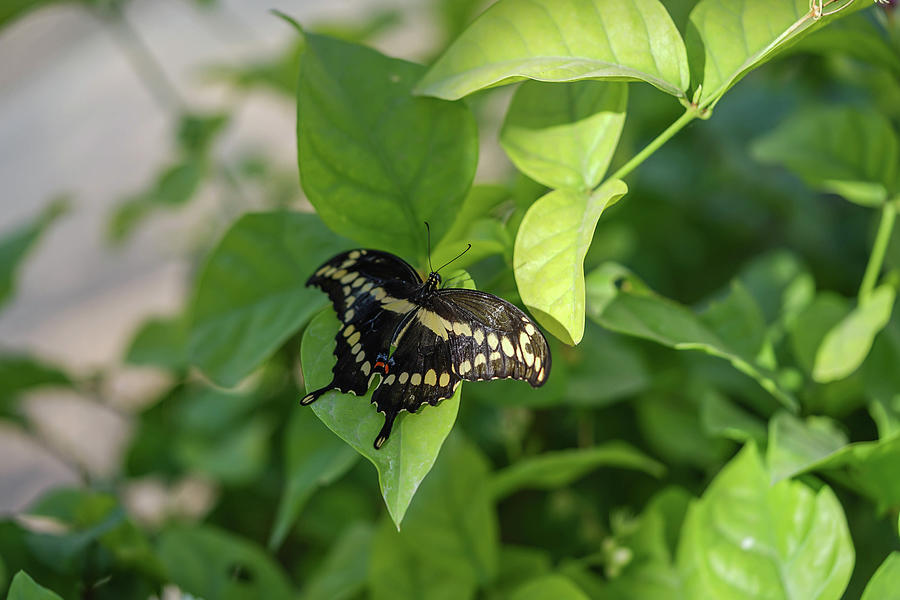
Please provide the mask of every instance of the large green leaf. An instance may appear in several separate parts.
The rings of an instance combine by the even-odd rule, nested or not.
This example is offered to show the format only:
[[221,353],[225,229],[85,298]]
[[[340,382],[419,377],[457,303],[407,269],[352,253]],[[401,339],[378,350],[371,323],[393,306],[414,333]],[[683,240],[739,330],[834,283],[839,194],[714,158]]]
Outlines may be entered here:
[[62,600],[60,596],[36,583],[28,574],[23,571],[19,571],[13,579],[9,589],[7,600]]
[[900,161],[900,142],[888,119],[877,112],[845,107],[803,109],[753,144],[753,154],[760,161],[784,165],[814,188],[841,195],[853,202],[868,206],[877,206],[885,202],[896,190],[897,172]]
[[608,466],[640,470],[659,478],[664,472],[664,466],[627,444],[613,441],[591,448],[549,452],[530,458],[523,459],[496,473],[491,481],[491,487],[494,498],[501,499],[521,489],[554,489],[568,485],[600,466]]
[[[375,465],[378,472],[381,491],[392,519],[399,526],[419,485],[431,469],[440,450],[456,419],[462,385],[455,395],[435,407],[426,405],[415,415],[404,413],[397,418],[390,437],[380,450],[373,449],[373,441],[382,427],[384,418],[371,403],[371,392],[362,397],[341,394],[336,391],[328,392],[311,405],[313,411],[330,429]],[[312,320],[304,334],[301,347],[302,368],[308,392],[328,384],[332,378],[332,368],[336,361],[333,354],[339,323],[333,312],[327,309]]]
[[269,544],[271,548],[279,546],[298,517],[307,500],[318,487],[326,485],[338,479],[357,462],[359,455],[339,438],[331,433],[314,415],[313,411],[295,407],[285,434],[284,452],[285,456],[286,480]]
[[552,84],[530,81],[520,86],[514,96],[501,131],[500,140],[504,149],[517,168],[533,179],[549,187],[587,191],[599,184],[615,151],[625,120],[628,88],[626,84],[594,81],[583,81],[566,84]]
[[369,562],[373,546],[373,526],[362,523],[349,526],[334,544],[321,566],[303,588],[302,600],[340,600],[357,597],[367,581]]
[[258,547],[249,541],[210,526],[172,526],[162,531],[157,544],[157,553],[166,568],[169,580],[186,592],[202,598],[231,600],[264,598],[276,600],[285,600],[295,597],[289,580],[278,564]]
[[900,600],[900,552],[893,552],[888,556],[869,581],[860,600]]
[[623,267],[609,263],[592,272],[586,279],[588,315],[602,326],[617,332],[648,339],[672,348],[682,350],[697,350],[728,360],[735,369],[753,378],[767,391],[781,403],[792,409],[797,407],[797,401],[779,382],[774,373],[753,361],[754,357],[742,356],[738,350],[731,348],[695,314],[684,306],[655,294]]
[[0,239],[0,308],[12,297],[20,264],[30,250],[49,226],[68,210],[67,202],[60,200],[50,204],[31,221],[9,232],[5,232]]
[[853,570],[854,550],[842,508],[831,489],[826,486],[816,492],[799,482],[783,481],[773,486],[754,445],[750,443],[717,475],[700,500],[691,505],[683,526],[678,552],[678,563],[688,598],[714,598],[721,600],[755,598],[802,600],[835,600],[840,599]]
[[842,379],[854,372],[863,362],[868,355],[875,337],[889,323],[897,292],[891,284],[884,284],[875,289],[868,298],[861,301],[859,305],[827,332],[817,352],[812,373],[814,379],[819,382],[827,382]]
[[825,17],[817,21],[811,14],[809,0],[702,0],[692,10],[685,42],[690,60],[691,78],[695,88],[702,84],[702,92],[696,100],[702,108],[713,104],[732,86],[748,72],[763,63],[788,44],[809,32],[813,27],[830,21],[837,17]]
[[542,600],[552,598],[556,600],[589,600],[588,596],[568,578],[557,574],[539,576],[521,586],[510,595],[510,600]]
[[364,245],[385,249],[407,257],[423,257],[426,250],[424,221],[430,222],[434,241],[440,240],[453,221],[474,176],[477,159],[477,133],[474,119],[465,104],[411,96],[410,90],[424,70],[418,65],[387,57],[365,47],[315,35],[306,35],[306,48],[302,57],[298,95],[298,153],[302,187],[322,219],[334,230]]
[[605,182],[596,192],[588,193],[564,189],[552,191],[535,202],[529,209],[520,225],[515,244],[514,257],[514,268],[516,280],[522,301],[547,330],[566,344],[573,345],[581,341],[584,332],[585,300],[584,258],[591,243],[596,225],[603,211],[627,193],[627,186],[620,179]]
[[481,89],[525,79],[560,82],[584,79],[607,79],[645,81],[670,94],[683,98],[689,82],[686,52],[682,39],[664,6],[656,0],[501,0],[492,6],[464,31],[431,68],[416,88],[415,92],[450,99],[457,99]]
[[315,215],[285,212],[246,214],[230,228],[211,253],[200,273],[192,301],[189,346],[192,361],[217,383],[228,386],[236,384],[267,358],[325,304],[327,298],[319,290],[305,287],[305,281],[321,263],[348,246],[347,242],[331,234]]

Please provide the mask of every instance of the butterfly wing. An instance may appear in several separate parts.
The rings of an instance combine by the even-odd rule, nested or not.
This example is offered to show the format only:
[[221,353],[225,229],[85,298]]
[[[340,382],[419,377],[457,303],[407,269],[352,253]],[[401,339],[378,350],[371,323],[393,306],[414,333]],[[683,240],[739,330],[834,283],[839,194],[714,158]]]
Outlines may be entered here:
[[545,384],[551,365],[551,357],[548,344],[542,333],[530,318],[514,305],[501,298],[481,291],[451,288],[438,291],[434,303],[434,309],[442,319],[448,321],[449,339],[453,363],[458,375],[467,380],[475,381],[506,378],[511,378],[528,381],[534,388]]
[[309,404],[329,390],[336,389],[344,393],[364,395],[368,389],[371,378],[378,368],[379,357],[388,355],[391,336],[406,315],[405,305],[397,306],[421,284],[421,279],[413,268],[400,258],[387,253],[371,250],[358,249],[339,254],[322,265],[306,282],[325,291],[331,300],[342,326],[337,335],[335,353],[337,361],[333,369],[333,379],[328,385],[310,393],[301,400],[301,404]]

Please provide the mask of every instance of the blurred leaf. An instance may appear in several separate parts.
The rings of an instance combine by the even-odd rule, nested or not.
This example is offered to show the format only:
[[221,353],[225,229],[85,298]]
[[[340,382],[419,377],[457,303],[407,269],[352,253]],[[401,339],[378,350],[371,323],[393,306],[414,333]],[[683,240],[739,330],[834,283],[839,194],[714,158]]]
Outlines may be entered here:
[[426,249],[424,221],[430,222],[435,242],[441,239],[448,230],[473,180],[477,159],[477,134],[474,118],[466,105],[410,96],[411,87],[423,70],[419,65],[386,57],[365,47],[314,35],[306,35],[307,46],[302,58],[298,96],[298,152],[302,186],[324,223],[365,246],[388,250],[407,257],[423,257]]
[[726,91],[751,70],[765,62],[786,46],[811,31],[815,25],[821,26],[837,17],[823,17],[817,21],[811,16],[809,0],[701,0],[690,13],[690,22],[685,40],[691,68],[691,78],[696,89],[702,83],[702,92],[697,100],[702,108],[715,103]]
[[615,203],[627,193],[627,187],[620,179],[605,182],[597,191],[590,194],[571,190],[554,190],[536,201],[528,210],[519,228],[515,243],[514,266],[516,281],[522,301],[546,330],[566,344],[574,345],[581,341],[584,331],[585,297],[584,258],[591,243],[597,222],[604,210]]
[[467,243],[471,243],[473,248],[453,263],[454,267],[463,268],[493,254],[503,254],[511,249],[512,242],[503,225],[492,213],[511,200],[509,190],[501,186],[487,185],[475,185],[469,191],[450,229],[439,243],[432,249],[431,264],[439,266],[453,259],[464,249]]
[[754,362],[752,357],[741,356],[737,351],[729,347],[695,315],[686,307],[650,292],[643,283],[621,266],[609,263],[592,272],[586,279],[588,315],[602,326],[613,331],[650,340],[675,349],[696,350],[728,360],[735,369],[751,377],[782,404],[791,409],[798,407],[796,399],[780,385],[774,373]]
[[107,233],[110,242],[119,243],[127,239],[148,215],[155,210],[182,206],[192,199],[207,171],[206,166],[195,157],[190,157],[180,162],[169,166],[159,173],[156,180],[148,190],[128,198],[116,207],[108,223]]
[[[0,238],[0,307],[10,300],[14,292],[18,272],[21,264],[30,250],[37,242],[42,235],[57,219],[68,211],[69,207],[68,202],[60,199],[51,203],[46,207],[31,221],[3,234]],[[0,14],[0,25],[3,20]]]
[[769,424],[769,441],[766,457],[773,484],[807,470],[805,469],[846,446],[848,442],[846,435],[838,428],[833,420],[823,417],[809,417],[805,422],[792,415],[781,412],[773,417]]
[[715,390],[710,390],[701,397],[701,422],[705,431],[710,435],[723,437],[742,443],[753,441],[761,445],[765,444],[767,437],[766,427],[760,418],[746,411]]
[[183,467],[188,471],[195,471],[205,474],[226,485],[239,485],[249,483],[258,477],[267,466],[270,452],[270,443],[273,426],[269,419],[261,416],[247,420],[215,435],[205,436],[180,435],[174,442],[174,453]]
[[21,17],[31,11],[52,3],[58,2],[58,0],[5,0],[0,6],[0,29],[7,27],[16,19]]
[[742,269],[737,278],[740,283],[753,298],[761,311],[766,323],[771,323],[779,319],[791,322],[801,310],[805,309],[813,300],[815,293],[815,282],[808,269],[795,254],[788,251],[779,250],[764,254],[753,259]]
[[62,600],[60,596],[50,590],[39,585],[24,571],[19,571],[12,580],[9,590],[8,600]]
[[357,461],[359,456],[354,450],[331,432],[312,412],[301,407],[294,407],[286,432],[284,446],[286,481],[268,545],[272,550],[280,545],[297,519],[306,502],[318,487],[327,485],[343,476]]
[[900,316],[895,315],[892,321],[876,338],[869,356],[863,364],[861,371],[865,393],[870,402],[870,413],[878,426],[879,438],[885,439],[900,431],[900,371],[896,368],[900,363]]
[[844,54],[874,66],[878,66],[900,74],[900,63],[897,56],[897,51],[892,47],[883,30],[875,25],[875,21],[864,14],[855,14],[832,24],[806,37],[791,47],[791,52],[812,52],[825,55]]
[[[351,395],[342,395],[335,391],[328,392],[311,405],[313,411],[330,429],[372,463],[378,472],[381,492],[393,521],[399,526],[419,485],[431,469],[438,454],[456,419],[462,385],[455,395],[436,406],[425,406],[415,415],[401,414],[395,422],[391,436],[379,451],[373,448],[373,441],[383,425],[384,417],[371,404],[371,392],[362,398]],[[301,348],[303,371],[307,392],[328,384],[332,377],[332,368],[336,361],[333,352],[339,323],[332,310],[326,310],[315,317],[304,333]]]
[[305,287],[305,280],[321,263],[348,246],[347,242],[331,234],[314,215],[286,212],[246,214],[230,228],[210,254],[198,277],[190,311],[192,322],[190,326],[189,351],[193,362],[219,385],[234,386],[267,358],[305,323],[327,300],[319,290]]
[[572,581],[561,575],[553,574],[541,576],[521,586],[510,596],[511,600],[542,600],[550,598],[561,600],[590,600]]
[[[577,349],[577,353],[568,373],[564,372],[560,361],[553,363],[554,377],[559,379],[565,391],[559,402],[572,406],[605,406],[641,393],[649,386],[652,380],[652,375],[640,353],[622,337],[603,330],[594,323],[587,323],[585,335]],[[555,383],[552,378],[541,390]]]
[[748,291],[739,280],[733,280],[727,295],[712,302],[699,316],[702,322],[718,335],[726,347],[734,350],[737,354],[747,357],[757,357],[765,338],[765,321],[758,305]]
[[211,114],[186,114],[182,115],[178,126],[177,139],[182,151],[189,155],[202,156],[206,154],[215,138],[222,132],[228,123],[229,115],[224,113]]
[[274,600],[289,599],[295,596],[287,577],[278,565],[258,547],[247,540],[210,526],[170,526],[161,533],[157,546],[158,556],[167,569],[170,581],[186,592],[209,600],[222,599],[236,600],[265,598]]
[[661,477],[665,471],[664,466],[624,442],[614,441],[590,448],[548,452],[529,458],[525,458],[494,474],[491,484],[492,495],[497,500],[502,499],[521,489],[554,489],[566,486],[601,466],[609,466],[639,470],[655,477]]
[[369,597],[373,600],[466,600],[474,598],[477,585],[468,572],[458,573],[443,567],[440,562],[440,556],[434,556],[418,547],[414,547],[395,527],[389,520],[383,520],[377,530],[373,541],[368,578],[369,584]]
[[875,289],[867,299],[861,301],[859,305],[828,331],[817,351],[812,375],[817,382],[827,382],[842,379],[855,371],[863,362],[868,355],[875,337],[889,322],[896,297],[896,290],[890,284],[884,284]]
[[356,524],[348,527],[330,550],[323,564],[305,586],[301,598],[305,600],[341,600],[357,597],[366,584],[369,563],[373,545],[373,527],[368,524]]
[[562,188],[584,191],[592,189],[599,184],[611,160],[624,125],[627,106],[627,85],[621,83],[594,81],[582,81],[565,84],[552,84],[528,80],[517,89],[506,115],[500,137],[501,145],[518,169],[533,179],[551,188]]
[[896,600],[900,599],[900,552],[893,552],[888,556],[869,581],[862,596],[861,600]]
[[840,599],[849,580],[854,561],[854,550],[842,508],[831,489],[826,486],[815,492],[800,482],[783,481],[773,486],[754,445],[749,443],[714,479],[702,497],[691,505],[684,524],[678,552],[678,565],[685,584],[686,597],[721,599],[755,597],[817,600]]
[[690,384],[683,393],[675,389],[663,391],[651,391],[639,399],[635,404],[638,422],[643,438],[653,449],[656,455],[664,458],[668,464],[686,464],[708,469],[712,468],[726,458],[732,446],[728,441],[712,437],[708,434],[702,421],[699,402],[703,395],[703,391]]
[[874,111],[862,112],[856,108],[832,108],[805,109],[792,117],[754,143],[753,154],[760,161],[783,165],[816,189],[838,194],[853,202],[866,206],[877,206],[885,202],[890,194],[896,191],[897,164],[900,160],[898,139],[888,119]]
[[72,382],[68,375],[58,368],[44,363],[32,357],[21,355],[0,354],[0,415],[10,412],[13,408],[10,404],[18,395],[31,389],[43,386],[70,386]]
[[502,545],[499,550],[498,571],[496,579],[490,589],[500,598],[508,598],[512,591],[527,581],[541,575],[548,574],[551,569],[551,559],[547,551],[537,548],[507,545]]
[[289,45],[278,54],[270,58],[260,61],[236,66],[232,64],[218,65],[209,69],[208,74],[213,80],[222,80],[240,89],[250,90],[259,87],[266,88],[285,95],[292,99],[296,96],[298,73],[300,58],[306,43],[302,39]]
[[142,324],[132,339],[125,356],[125,362],[137,365],[155,366],[174,371],[186,369],[189,364],[188,347],[188,325],[184,316],[179,315],[174,317],[150,319]]
[[3,562],[2,554],[0,554],[0,594],[7,589],[7,584],[9,583],[7,570],[4,560]]
[[463,580],[471,580],[483,585],[495,578],[498,561],[498,526],[491,496],[489,466],[486,459],[474,445],[459,435],[449,438],[430,476],[423,481],[415,500],[411,505],[401,533],[412,549],[430,549],[428,560],[434,561]]
[[800,313],[790,327],[790,340],[794,355],[798,363],[808,374],[812,374],[815,365],[816,355],[827,333],[843,320],[850,311],[849,303],[845,298],[828,291],[818,293],[812,303]]
[[528,79],[559,82],[586,79],[610,79],[648,82],[663,91],[682,98],[689,82],[687,58],[682,39],[662,4],[655,0],[588,0],[501,0],[489,8],[461,34],[431,68],[416,88],[414,92],[449,99],[457,99],[481,89]]

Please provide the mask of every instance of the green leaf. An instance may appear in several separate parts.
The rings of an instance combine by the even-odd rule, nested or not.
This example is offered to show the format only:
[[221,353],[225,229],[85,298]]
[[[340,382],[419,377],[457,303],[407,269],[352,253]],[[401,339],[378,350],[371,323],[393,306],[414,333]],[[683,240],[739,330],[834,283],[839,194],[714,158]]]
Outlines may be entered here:
[[183,315],[172,317],[151,319],[142,324],[133,337],[125,356],[125,361],[130,364],[152,366],[159,367],[175,371],[184,369],[189,365],[188,346],[188,324]]
[[860,600],[900,600],[900,552],[892,552],[885,560],[869,581]]
[[521,586],[510,596],[510,600],[542,600],[552,598],[556,600],[590,600],[569,578],[560,575],[552,574],[539,577]]
[[396,528],[390,521],[384,520],[377,529],[373,543],[368,577],[369,585],[369,597],[373,600],[466,600],[474,598],[477,584],[467,572],[457,573],[441,565],[440,556],[434,556],[411,544]]
[[854,550],[842,508],[831,489],[826,486],[815,492],[800,482],[783,481],[773,486],[754,445],[749,443],[715,478],[702,497],[691,505],[684,523],[678,551],[678,565],[685,584],[685,597],[690,598],[749,598],[824,600],[841,598],[853,568]]
[[32,357],[23,355],[8,355],[0,354],[0,414],[10,410],[9,403],[22,393],[34,388],[45,386],[69,386],[72,382],[68,375],[58,368],[44,363]]
[[[462,385],[455,395],[434,407],[426,405],[415,415],[404,413],[397,418],[390,437],[380,450],[373,449],[373,441],[382,427],[384,418],[371,403],[371,392],[362,398],[351,395],[343,395],[335,391],[328,392],[311,405],[313,411],[330,429],[376,466],[382,495],[392,519],[399,526],[419,485],[430,470],[456,418]],[[307,391],[317,389],[331,382],[333,365],[337,362],[333,354],[339,323],[333,311],[326,310],[314,318],[304,333],[301,348],[302,365]]]
[[424,221],[430,222],[434,241],[440,240],[450,226],[474,177],[478,154],[476,125],[472,114],[464,104],[410,96],[410,90],[423,71],[421,66],[384,56],[369,48],[314,35],[306,35],[307,46],[302,58],[298,96],[298,153],[302,187],[327,226],[365,246],[385,249],[407,257],[424,257],[426,247]]
[[884,284],[875,289],[868,298],[864,300],[838,323],[827,332],[817,352],[812,374],[814,379],[819,382],[827,382],[842,379],[854,372],[863,362],[868,355],[875,337],[889,322],[896,297],[896,291],[892,285]]
[[783,165],[816,189],[841,195],[853,202],[866,206],[880,206],[896,190],[897,166],[900,161],[900,142],[888,119],[875,111],[864,111],[848,107],[804,109],[755,142],[752,149],[754,155],[759,161]]
[[713,436],[719,436],[739,442],[755,441],[759,444],[764,444],[767,438],[766,428],[762,421],[754,415],[749,413],[715,390],[711,389],[701,397],[701,422],[706,433]]
[[216,138],[228,124],[228,115],[223,113],[201,114],[193,114],[189,113],[181,115],[177,135],[178,142],[182,150],[188,155],[201,156],[205,155]]
[[495,499],[502,499],[521,489],[554,489],[566,486],[601,466],[609,466],[636,469],[660,478],[665,470],[664,466],[624,442],[613,441],[591,448],[547,452],[531,458],[525,458],[494,474],[491,485],[492,494]]
[[790,338],[792,350],[797,361],[804,371],[811,375],[815,365],[816,355],[826,334],[835,326],[843,320],[850,311],[849,302],[844,298],[834,293],[826,291],[818,294],[810,305],[801,312],[790,326]]
[[788,44],[809,32],[814,25],[827,23],[837,17],[825,17],[817,21],[811,17],[809,0],[701,0],[692,11],[685,41],[691,66],[691,78],[695,85],[702,83],[702,92],[696,100],[702,108],[713,104],[732,86],[752,69],[762,64]]
[[620,179],[605,182],[597,191],[590,194],[571,190],[554,190],[536,201],[529,209],[520,225],[515,244],[514,257],[514,271],[521,299],[543,327],[566,344],[574,345],[581,341],[584,332],[585,300],[584,258],[591,243],[597,222],[605,209],[614,204],[627,193],[627,186]]
[[767,449],[767,464],[774,483],[793,476],[806,470],[812,465],[846,446],[848,441],[846,436],[836,425],[834,421],[825,417],[809,417],[805,422],[792,415],[781,412],[774,416],[769,423],[769,443]]
[[598,185],[606,171],[617,145],[625,120],[628,86],[622,83],[583,81],[566,84],[552,84],[530,81],[517,88],[500,133],[500,141],[506,153],[518,169],[533,179],[549,187],[587,191]]
[[651,340],[674,349],[685,350],[696,350],[728,360],[735,369],[755,379],[759,385],[785,406],[792,409],[798,406],[796,399],[780,385],[774,373],[754,362],[752,357],[743,356],[736,350],[729,347],[694,314],[688,308],[653,293],[639,280],[622,267],[609,262],[592,272],[586,280],[588,315],[603,327],[624,334]]
[[900,431],[900,371],[896,367],[900,362],[900,315],[895,315],[891,323],[876,337],[871,353],[863,364],[861,371],[863,386],[870,403],[869,407],[870,413],[878,428],[879,438],[885,439]]
[[297,406],[293,411],[285,435],[284,453],[285,457],[286,481],[269,542],[270,548],[277,548],[285,538],[309,498],[318,487],[327,485],[343,476],[358,461],[359,455],[338,437],[334,435],[317,419],[312,411]]
[[900,75],[900,62],[897,58],[896,50],[890,45],[889,39],[882,28],[878,27],[876,19],[872,19],[866,14],[856,14],[832,24],[806,37],[790,48],[790,52],[813,52],[828,56],[843,54],[852,57],[870,65],[880,67]]
[[511,252],[512,241],[503,224],[495,213],[501,214],[505,206],[511,202],[511,192],[504,187],[493,185],[475,185],[469,191],[450,229],[439,243],[434,246],[431,255],[431,264],[439,266],[455,258],[471,242],[472,248],[452,264],[455,268],[463,268],[493,254],[504,254]]
[[347,242],[331,234],[314,215],[288,212],[246,214],[230,228],[212,251],[198,278],[190,309],[189,351],[193,362],[218,384],[228,386],[236,384],[264,361],[326,303],[326,297],[319,290],[305,287],[305,280],[320,264],[348,246]]
[[198,597],[207,598],[249,599],[262,598],[277,600],[293,598],[295,594],[288,579],[280,567],[255,544],[234,535],[210,526],[171,526],[163,531],[159,538],[157,546],[158,556],[165,566],[170,581],[186,592]]
[[271,436],[274,428],[270,419],[263,416],[247,418],[245,422],[234,424],[224,431],[211,432],[207,435],[180,435],[173,443],[173,451],[179,462],[187,471],[194,471],[205,474],[224,485],[239,485],[251,483],[264,471],[269,461]]
[[500,598],[507,598],[513,590],[539,575],[548,574],[551,570],[551,558],[548,552],[541,549],[522,546],[502,545],[499,551],[498,571],[496,579],[491,586],[491,590]]
[[18,271],[22,262],[30,250],[37,242],[43,233],[62,215],[68,211],[68,203],[64,200],[57,200],[49,205],[43,210],[31,221],[16,228],[0,237],[0,308],[13,296]]
[[683,41],[663,5],[656,0],[501,0],[487,10],[461,34],[432,67],[416,88],[416,93],[451,99],[460,98],[478,90],[526,79],[554,82],[574,81],[584,79],[609,79],[647,82],[674,96],[683,97],[689,82],[687,57]]
[[372,550],[374,533],[372,525],[359,523],[348,527],[341,535],[330,550],[322,565],[313,575],[304,588],[301,596],[302,600],[341,600],[357,597],[367,582],[369,562]]
[[753,298],[761,311],[766,323],[772,323],[778,320],[789,323],[812,302],[815,294],[815,281],[808,269],[796,255],[788,251],[776,250],[755,258],[742,269],[737,279]]
[[706,310],[699,315],[702,322],[715,332],[725,345],[744,357],[757,357],[765,339],[765,321],[761,311],[755,300],[739,280],[733,280],[730,285],[729,293],[720,299],[713,301]]
[[28,574],[23,571],[19,571],[13,579],[9,589],[7,600],[62,600],[60,596],[36,583]]

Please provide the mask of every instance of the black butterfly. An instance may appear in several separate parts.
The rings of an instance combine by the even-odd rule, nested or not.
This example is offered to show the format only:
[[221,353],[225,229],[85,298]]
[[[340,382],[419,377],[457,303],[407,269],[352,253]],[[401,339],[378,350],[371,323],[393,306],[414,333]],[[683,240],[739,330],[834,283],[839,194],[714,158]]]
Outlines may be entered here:
[[359,249],[339,254],[322,265],[309,279],[306,285],[315,285],[328,294],[343,325],[336,338],[334,375],[330,384],[305,396],[300,403],[306,406],[331,389],[363,396],[377,373],[382,378],[371,399],[385,416],[385,423],[373,444],[378,450],[389,437],[395,418],[404,409],[414,414],[425,402],[434,405],[454,394],[462,379],[473,381],[503,378],[526,380],[535,388],[545,383],[551,366],[550,352],[544,335],[521,310],[499,297],[479,291],[453,288],[439,289],[442,277],[433,271],[424,282],[415,270],[401,258],[382,251]]

